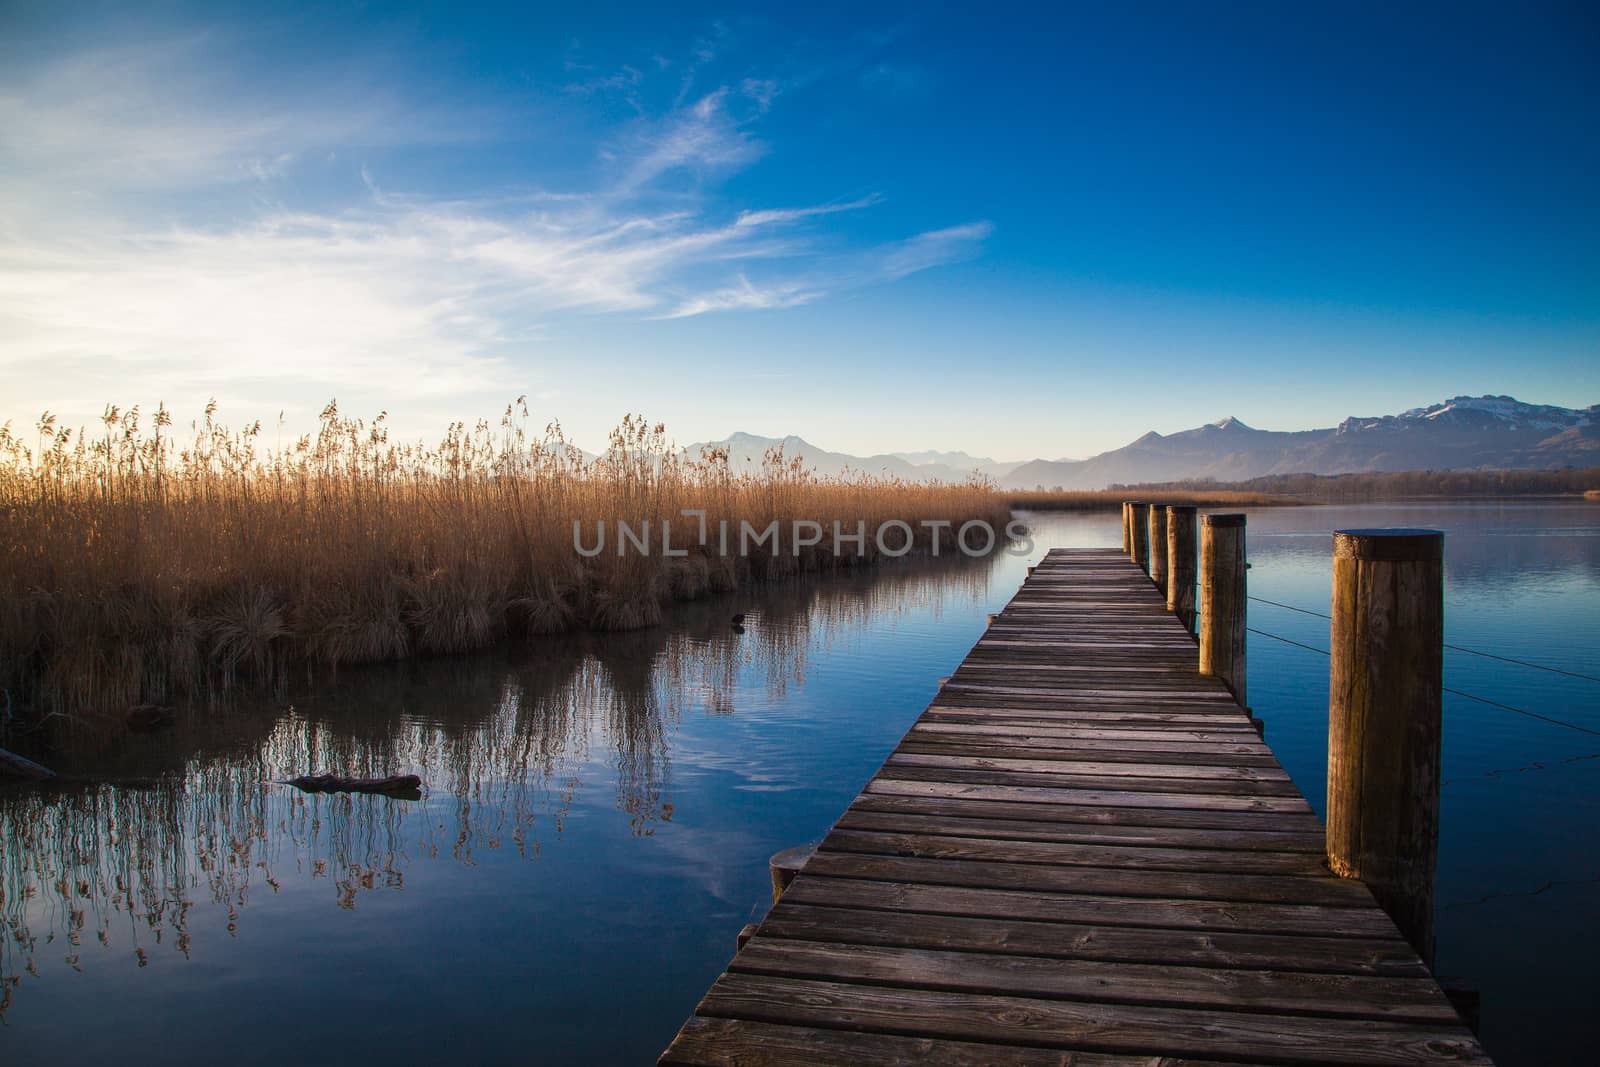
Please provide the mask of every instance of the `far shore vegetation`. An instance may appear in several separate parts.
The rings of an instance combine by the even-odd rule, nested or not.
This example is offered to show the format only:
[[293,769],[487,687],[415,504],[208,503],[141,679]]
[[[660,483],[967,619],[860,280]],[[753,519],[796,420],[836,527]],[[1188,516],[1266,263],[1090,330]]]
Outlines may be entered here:
[[[1600,488],[1600,466],[1546,470],[1438,470],[1351,473],[1332,475],[1298,474],[1271,475],[1238,482],[1195,480],[1113,487],[1103,492],[1117,500],[1160,495],[1169,502],[1227,502],[1228,495],[1251,495],[1264,498],[1261,504],[1304,503],[1350,503],[1406,499],[1539,496],[1587,496]],[[1178,499],[1188,494],[1204,499],[1198,500]]]
[[1301,500],[1284,495],[1221,489],[1187,489],[1164,487],[1133,486],[1098,490],[1056,490],[1012,491],[1005,495],[1011,507],[1021,510],[1050,511],[1102,510],[1119,509],[1123,502],[1131,499],[1170,504],[1187,504],[1205,507],[1251,507],[1290,506],[1300,504]]
[[[325,408],[318,431],[282,448],[265,448],[259,423],[233,430],[216,420],[214,404],[182,435],[164,407],[149,415],[109,408],[94,432],[70,431],[45,415],[26,439],[6,424],[0,438],[0,732],[55,721],[85,729],[123,722],[131,708],[213,695],[238,685],[276,685],[291,671],[481,649],[505,638],[527,641],[568,629],[629,630],[660,622],[663,604],[731,591],[743,584],[877,562],[873,538],[836,555],[831,528],[902,521],[912,526],[918,550],[955,536],[919,523],[985,521],[1003,537],[1011,511],[989,483],[914,483],[861,475],[819,479],[797,458],[772,450],[757,473],[734,473],[725,450],[689,458],[671,447],[664,428],[630,416],[612,433],[606,453],[587,460],[553,424],[533,435],[520,400],[497,422],[455,423],[435,446],[391,441],[383,414],[369,422]],[[822,543],[794,555],[786,533],[783,548],[731,556],[697,544],[698,524],[681,510],[704,509],[710,526],[813,520],[826,527]],[[574,521],[588,531],[620,521],[672,525],[673,546],[687,555],[603,552],[587,559],[574,550]]]

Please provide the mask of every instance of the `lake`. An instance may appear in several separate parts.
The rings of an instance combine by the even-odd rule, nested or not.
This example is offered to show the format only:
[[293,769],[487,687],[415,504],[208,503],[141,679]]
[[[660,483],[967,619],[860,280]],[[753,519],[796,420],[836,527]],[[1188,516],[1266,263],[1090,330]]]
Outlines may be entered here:
[[[1045,549],[1119,543],[1115,513],[1032,515],[1033,557],[907,562],[842,577],[761,587],[670,611],[666,626],[633,634],[567,636],[488,654],[356,670],[181,721],[174,730],[58,760],[58,767],[108,784],[0,790],[0,1051],[9,1063],[121,1061],[276,1063],[402,1055],[419,1061],[651,1064],[733,952],[735,933],[769,906],[768,856],[823,836]],[[1446,693],[1437,970],[1482,991],[1482,1039],[1501,1064],[1579,1062],[1600,1042],[1589,963],[1600,950],[1600,737]],[[1331,530],[1348,527],[1431,527],[1446,531],[1446,642],[1600,678],[1600,504],[1495,501],[1252,510],[1248,529],[1251,595],[1324,614],[1328,608]],[[1328,659],[1316,652],[1252,633],[1248,691],[1269,743],[1320,813],[1324,803]],[[1600,683],[1447,650],[1446,687],[1600,731]],[[318,771],[422,774],[424,799],[306,795],[273,780]],[[1326,619],[1253,601],[1251,627],[1326,650]]]

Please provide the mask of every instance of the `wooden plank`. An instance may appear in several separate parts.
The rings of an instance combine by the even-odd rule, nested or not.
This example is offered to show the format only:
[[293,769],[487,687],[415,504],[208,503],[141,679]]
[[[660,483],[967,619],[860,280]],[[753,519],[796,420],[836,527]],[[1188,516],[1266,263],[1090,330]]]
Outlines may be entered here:
[[946,852],[928,859],[920,856],[860,854],[827,850],[825,838],[823,847],[813,856],[795,882],[813,874],[820,877],[1063,893],[1286,904],[1304,904],[1365,910],[1373,906],[1371,894],[1362,883],[1333,877],[1305,878],[1146,869],[1137,870],[1082,866],[1065,867],[988,860],[943,858]]
[[1167,793],[1196,798],[1192,803],[1175,802],[1177,806],[1236,806],[1253,810],[1271,810],[1272,801],[1280,803],[1283,810],[1299,810],[1307,805],[1291,782],[1234,782],[1223,780],[1179,780],[1146,776],[1078,775],[917,766],[890,761],[879,773],[879,781],[931,782],[996,786],[1028,787],[1064,791],[1125,791],[1129,797],[1145,797]]
[[[690,1019],[658,1062],[664,1065],[705,1065],[709,1067],[747,1067],[752,1064],[794,1063],[828,1067],[861,1067],[864,1063],[897,1067],[904,1065],[939,1064],[956,1067],[1152,1067],[1149,1056],[1109,1054],[892,1035],[697,1016]],[[1162,1067],[1201,1066],[1202,1061],[1162,1059]]]
[[1268,755],[1235,751],[1239,746],[1221,745],[1193,746],[1187,751],[1155,743],[1145,743],[1136,749],[1125,750],[1118,747],[1128,742],[1112,743],[1097,740],[1083,741],[1066,740],[1051,744],[1049,739],[1039,739],[1039,744],[1030,746],[1014,737],[993,737],[979,733],[956,737],[946,734],[927,735],[914,733],[901,742],[894,753],[1035,759],[1059,762],[1104,761],[1120,764],[1154,763],[1181,766],[1196,758],[1197,748],[1207,765],[1255,768],[1275,768],[1278,764]]
[[1129,870],[1148,870],[1302,875],[1309,878],[1329,878],[1321,855],[1258,849],[1197,849],[1168,846],[1020,840],[1014,837],[999,840],[984,837],[834,827],[819,846],[832,851],[911,857],[963,859],[1070,866],[1112,867]]
[[1339,936],[1399,940],[1398,932],[1385,913],[1374,907],[1337,908],[1315,905],[1060,893],[858,879],[832,879],[808,872],[796,879],[782,897],[785,901],[835,907],[879,908],[891,911],[1011,918],[1108,926],[1145,927],[1334,937]]
[[[1231,717],[1222,721],[1213,713],[1156,713],[1079,711],[1038,714],[994,708],[929,708],[906,736],[945,734],[1016,736],[1025,744],[1054,738],[1122,742],[1102,745],[1108,750],[1138,751],[1140,740],[1178,751],[1190,751],[1195,745],[1218,744],[1237,746],[1236,750],[1272,757],[1271,750],[1243,723]],[[1147,739],[1098,736],[1097,731],[1120,729],[1157,730],[1157,737]],[[1171,737],[1166,732],[1172,726],[1199,735],[1220,731],[1223,736]],[[1056,730],[1077,731],[1057,735]]]
[[1169,741],[1130,742],[1093,738],[1051,738],[1030,733],[1026,730],[994,734],[993,728],[981,723],[967,723],[948,730],[914,729],[907,734],[895,751],[964,752],[976,755],[998,755],[1010,750],[1019,757],[1060,761],[1063,757],[1068,760],[1170,763],[1196,759],[1211,765],[1248,766],[1282,769],[1270,752],[1242,738],[1225,742],[1176,743]]
[[981,837],[992,840],[1054,841],[1122,845],[1162,845],[1185,848],[1304,852],[1320,857],[1324,854],[1322,836],[1312,831],[1276,832],[1257,830],[1239,831],[1158,826],[1103,825],[1076,821],[966,816],[913,810],[904,812],[876,810],[870,801],[884,798],[864,797],[838,820],[834,828]]
[[719,979],[701,1003],[700,1014],[781,1023],[964,1040],[1009,1040],[1088,1051],[1157,1055],[1177,1048],[1192,1056],[1273,1058],[1276,1062],[1302,1064],[1488,1063],[1463,1027],[1382,1020],[1329,1018],[1077,1002],[853,984],[730,973]]
[[[977,723],[1079,731],[1065,736],[1088,737],[1101,736],[1094,731],[1158,731],[1155,737],[1107,733],[1102,736],[1132,740],[1249,742],[1254,731],[1247,718],[1235,711],[1224,712],[1187,706],[1046,705],[988,702],[961,703],[955,700],[941,700],[929,708],[919,722],[924,725],[936,723]],[[1173,737],[1167,732],[1174,729],[1191,733],[1191,737]]]
[[735,958],[731,970],[743,973],[980,993],[1016,994],[1031,997],[1125,1004],[1155,1004],[1367,1018],[1408,1019],[1430,1023],[1452,1023],[1457,1017],[1447,998],[1430,978],[1375,977],[1264,970],[1236,970],[1181,965],[1067,961],[1031,956],[1004,955],[936,949],[857,945],[756,936]]
[[1066,804],[935,795],[924,793],[899,794],[880,791],[860,794],[849,811],[888,811],[1020,820],[1047,820],[1070,827],[1091,826],[1176,828],[1260,832],[1299,832],[1317,835],[1320,842],[1321,822],[1309,810],[1298,813],[1271,813],[1131,807],[1088,803]]
[[875,777],[867,786],[867,792],[907,796],[932,796],[1042,803],[1073,804],[1112,807],[1135,807],[1238,812],[1310,813],[1310,806],[1301,797],[1280,797],[1205,795],[1109,789],[1083,789],[919,779],[907,771],[900,777]]
[[892,765],[1043,773],[1073,776],[1102,776],[1180,779],[1190,781],[1222,781],[1234,783],[1276,784],[1290,782],[1289,776],[1279,767],[1242,766],[1214,764],[1207,755],[1195,754],[1189,763],[1090,760],[1038,757],[1021,757],[994,755],[986,752],[963,755],[906,751],[902,748],[891,755],[887,762]]
[[1192,931],[1168,928],[1143,928],[997,917],[815,906],[796,902],[786,894],[762,924],[761,936],[854,944],[938,948],[1095,961],[1184,964],[1229,969],[1264,969],[1325,974],[1358,974],[1420,978],[1429,972],[1401,938],[1303,935],[1217,930]]

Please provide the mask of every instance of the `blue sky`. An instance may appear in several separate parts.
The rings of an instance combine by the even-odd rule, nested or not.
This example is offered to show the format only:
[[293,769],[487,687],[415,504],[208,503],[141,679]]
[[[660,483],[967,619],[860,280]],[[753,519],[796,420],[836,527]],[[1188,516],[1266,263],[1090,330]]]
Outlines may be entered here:
[[1306,428],[1485,391],[1580,407],[1600,400],[1600,23],[1593,6],[1245,5],[858,6],[510,5],[464,14],[446,6],[8,5],[0,6],[0,417],[28,423],[47,407],[72,422],[93,420],[105,402],[169,405],[184,420],[215,395],[226,417],[306,424],[330,396],[355,414],[387,409],[402,432],[431,435],[451,419],[494,415],[519,393],[588,448],[627,410],[663,420],[682,442],[747,430],[859,453],[936,447],[1006,458],[1079,456],[1232,414],[1266,429]]

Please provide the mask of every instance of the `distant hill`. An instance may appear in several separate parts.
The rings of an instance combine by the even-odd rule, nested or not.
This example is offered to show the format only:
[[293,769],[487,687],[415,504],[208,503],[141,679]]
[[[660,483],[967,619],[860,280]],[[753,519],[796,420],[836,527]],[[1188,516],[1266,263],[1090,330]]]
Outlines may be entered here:
[[720,441],[690,445],[690,456],[709,444],[727,447],[735,471],[757,470],[766,449],[781,445],[787,458],[799,455],[822,477],[849,471],[914,480],[963,481],[977,471],[1006,488],[1099,489],[1111,486],[1208,478],[1227,483],[1280,474],[1333,474],[1420,470],[1554,469],[1600,465],[1600,405],[1579,409],[1527,404],[1506,396],[1461,397],[1394,415],[1348,418],[1333,428],[1283,432],[1254,429],[1233,417],[1165,436],[1151,431],[1122,447],[1082,460],[1033,460],[1019,464],[961,452],[921,451],[859,456],[825,450],[797,436],[773,438],[742,432]]
[[919,452],[897,452],[891,454],[908,462],[919,468],[940,467],[968,472],[976,471],[995,479],[1000,478],[1022,465],[1022,461],[997,461],[988,457],[973,456],[964,452],[923,451]]
[[1274,474],[1301,473],[1324,474],[1406,470],[1543,469],[1600,463],[1600,405],[1578,409],[1526,404],[1506,396],[1457,397],[1439,404],[1387,416],[1347,418],[1334,428],[1288,432],[1256,430],[1231,417],[1208,425],[1164,436],[1152,431],[1121,448],[1077,462],[1032,461],[1013,470],[1001,482],[1011,488],[1097,489],[1112,485],[1211,478],[1229,483]]
[[861,456],[827,451],[795,435],[773,438],[737,431],[723,440],[691,444],[686,450],[690,456],[697,456],[704,447],[725,447],[729,450],[730,466],[737,474],[759,470],[764,455],[769,448],[782,446],[785,457],[803,456],[807,466],[813,468],[819,476],[834,477],[847,471],[912,480],[964,481],[978,471],[996,479],[1018,464],[997,464],[992,460],[956,452],[895,453]]

